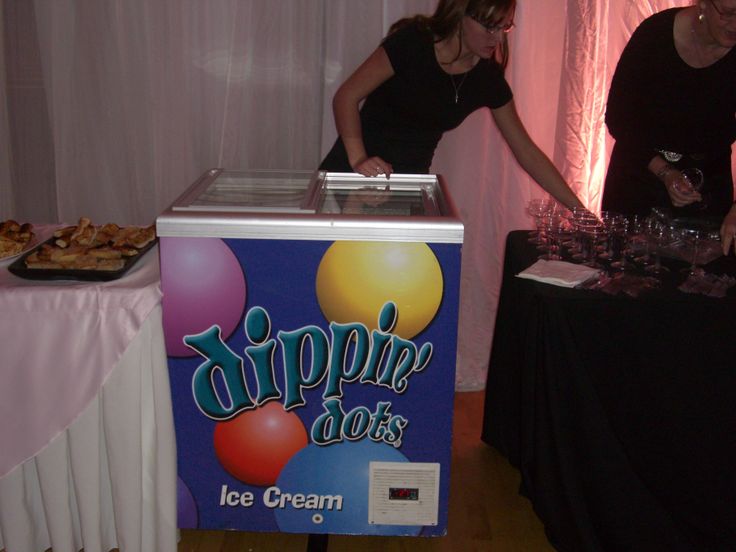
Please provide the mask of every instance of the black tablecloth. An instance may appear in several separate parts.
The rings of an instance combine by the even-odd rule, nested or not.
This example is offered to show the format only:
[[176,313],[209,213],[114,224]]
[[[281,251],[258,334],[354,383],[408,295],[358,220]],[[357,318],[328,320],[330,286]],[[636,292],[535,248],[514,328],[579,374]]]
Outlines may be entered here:
[[[527,241],[527,232],[512,232],[507,239],[503,279],[486,390],[483,440],[500,450],[522,473],[522,490],[531,500],[555,547],[563,551],[594,552],[598,551],[695,552],[736,550],[736,287],[721,299],[683,293],[675,288],[684,278],[677,269],[686,265],[673,264],[661,287],[637,298],[594,291],[562,288],[514,277],[534,262],[538,253]],[[736,274],[736,258],[721,258],[705,269]]]

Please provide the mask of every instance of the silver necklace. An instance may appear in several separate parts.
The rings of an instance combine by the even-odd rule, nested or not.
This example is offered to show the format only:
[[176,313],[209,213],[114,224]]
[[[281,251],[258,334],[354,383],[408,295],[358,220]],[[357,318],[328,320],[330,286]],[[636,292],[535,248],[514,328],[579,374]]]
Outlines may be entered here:
[[713,53],[703,52],[701,42],[694,24],[691,20],[691,25],[690,27],[692,40],[695,47],[695,51],[698,61],[700,67],[707,67],[720,59],[726,54],[720,54],[720,52]]
[[699,66],[702,67],[706,66],[706,65],[702,51],[701,52],[700,40],[697,34],[695,27],[691,21],[691,35],[693,43],[695,47],[695,51]]
[[459,92],[466,79],[468,75],[469,71],[464,74],[464,75],[459,84],[455,84],[454,74],[449,74],[450,79],[455,93],[454,96],[454,103],[458,105],[459,97]]

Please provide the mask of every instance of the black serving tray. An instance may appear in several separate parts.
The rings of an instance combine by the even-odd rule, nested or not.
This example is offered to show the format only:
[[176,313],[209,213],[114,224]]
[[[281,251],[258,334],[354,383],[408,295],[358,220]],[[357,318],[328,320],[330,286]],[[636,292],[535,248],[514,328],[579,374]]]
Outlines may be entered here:
[[158,242],[158,237],[139,250],[138,255],[123,258],[124,262],[123,267],[117,270],[111,271],[84,269],[58,269],[28,268],[25,264],[25,259],[45,244],[52,244],[57,238],[52,237],[27,252],[8,266],[8,270],[15,275],[24,279],[39,280],[68,280],[91,281],[110,281],[118,279],[125,275],[145,254],[149,250]]

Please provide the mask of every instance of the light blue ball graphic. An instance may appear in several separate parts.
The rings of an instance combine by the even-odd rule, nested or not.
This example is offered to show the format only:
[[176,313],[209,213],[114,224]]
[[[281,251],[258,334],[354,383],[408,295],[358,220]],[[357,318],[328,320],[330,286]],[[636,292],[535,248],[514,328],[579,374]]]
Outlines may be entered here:
[[275,508],[274,513],[280,530],[286,532],[323,534],[400,535],[415,536],[420,533],[422,526],[379,525],[369,523],[369,465],[370,461],[389,462],[408,462],[407,458],[393,446],[364,439],[356,442],[347,441],[326,446],[311,444],[294,455],[280,473],[276,485],[282,493],[327,496],[342,496],[342,510],[296,508],[288,502],[284,508]]

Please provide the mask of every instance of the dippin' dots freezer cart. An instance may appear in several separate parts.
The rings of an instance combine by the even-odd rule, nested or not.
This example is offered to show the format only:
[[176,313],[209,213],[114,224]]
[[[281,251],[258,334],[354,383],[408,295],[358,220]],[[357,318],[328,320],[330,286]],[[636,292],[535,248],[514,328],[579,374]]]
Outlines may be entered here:
[[396,175],[372,180],[355,174],[295,171],[233,171],[214,169],[207,172],[156,220],[160,246],[165,331],[177,437],[179,527],[327,534],[442,536],[447,531],[460,262],[463,228],[441,177],[434,175]]

